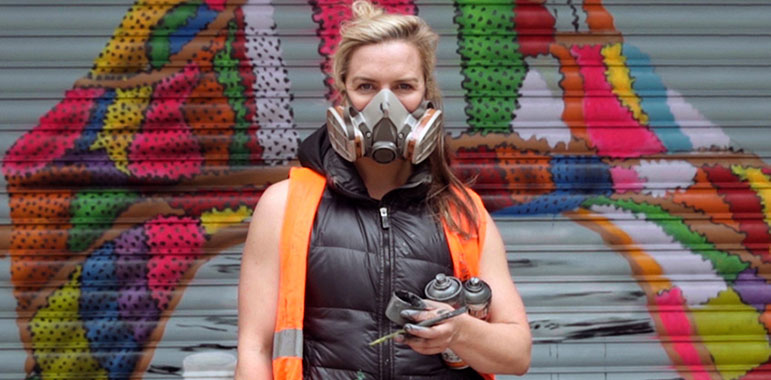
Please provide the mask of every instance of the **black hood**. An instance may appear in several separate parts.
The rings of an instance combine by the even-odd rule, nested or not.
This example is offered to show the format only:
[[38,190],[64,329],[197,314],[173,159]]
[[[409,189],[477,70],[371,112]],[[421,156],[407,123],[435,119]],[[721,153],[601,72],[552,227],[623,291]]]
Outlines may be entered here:
[[[298,157],[301,165],[325,176],[330,187],[337,192],[349,197],[365,201],[377,201],[369,197],[367,190],[354,165],[337,154],[330,143],[326,126],[325,124],[301,142]],[[424,198],[427,194],[431,181],[428,159],[418,165],[413,166],[413,172],[404,185],[386,195],[390,197],[392,192],[402,198]]]

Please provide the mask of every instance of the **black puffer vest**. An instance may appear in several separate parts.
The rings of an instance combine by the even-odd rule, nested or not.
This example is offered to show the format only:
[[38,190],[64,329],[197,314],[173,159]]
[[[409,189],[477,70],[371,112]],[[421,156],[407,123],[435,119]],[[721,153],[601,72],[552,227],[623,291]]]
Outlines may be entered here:
[[365,187],[353,165],[336,154],[328,142],[326,128],[322,127],[302,143],[300,155],[301,164],[325,175],[328,183],[314,221],[308,258],[304,323],[303,371],[305,379],[477,379],[482,378],[471,369],[459,371],[447,368],[439,355],[424,356],[403,345],[391,341],[372,347],[366,343],[400,328],[385,317],[385,308],[394,290],[403,289],[422,295],[424,286],[438,273],[453,274],[451,256],[441,227],[432,216],[424,200],[431,180],[426,165],[418,166],[405,185],[388,193],[379,201],[369,197]]

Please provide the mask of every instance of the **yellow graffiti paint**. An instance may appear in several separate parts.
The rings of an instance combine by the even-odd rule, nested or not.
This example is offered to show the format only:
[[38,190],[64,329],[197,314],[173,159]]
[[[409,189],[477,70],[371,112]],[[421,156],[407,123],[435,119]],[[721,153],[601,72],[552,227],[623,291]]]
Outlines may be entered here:
[[229,208],[221,211],[219,210],[213,210],[209,212],[205,212],[201,214],[201,221],[206,233],[210,235],[214,234],[220,229],[231,225],[240,223],[247,219],[251,214],[252,210],[242,205],[235,211]]
[[767,225],[771,226],[771,178],[762,172],[760,168],[742,167],[737,165],[731,167],[733,173],[740,177],[743,181],[747,181],[752,189],[757,193],[761,201],[763,209],[764,220]]
[[579,209],[574,211],[566,212],[566,216],[572,218],[577,222],[601,234],[605,240],[613,244],[625,247],[621,252],[630,264],[635,276],[640,279],[640,285],[645,289],[648,296],[652,297],[661,292],[672,288],[672,283],[665,274],[661,265],[623,230],[614,224],[615,223],[603,215],[584,209]]
[[766,362],[771,356],[771,351],[766,330],[759,319],[760,314],[754,307],[744,304],[733,288],[729,288],[710,300],[705,306],[695,308],[692,317],[696,325],[700,337],[714,359],[715,364],[723,379],[738,379],[756,366]]
[[151,34],[151,29],[164,17],[166,13],[185,0],[147,0],[136,2],[125,15],[121,23],[115,31],[111,39],[96,59],[91,72],[92,77],[106,74],[133,73],[139,72],[145,69],[149,63],[146,47],[147,42]]
[[144,111],[148,106],[153,90],[149,85],[125,90],[116,89],[116,97],[114,102],[108,107],[103,128],[98,134],[90,149],[95,150],[100,148],[105,150],[117,169],[126,174],[131,175],[127,167],[128,163],[128,149],[144,119]]
[[642,124],[648,125],[648,115],[643,112],[641,105],[641,100],[632,88],[632,84],[634,80],[631,76],[630,71],[626,64],[626,58],[622,53],[622,45],[619,43],[604,46],[601,52],[603,56],[606,69],[606,76],[608,81],[612,87],[612,91],[622,103],[622,104],[632,112],[635,119]]
[[70,280],[50,295],[47,300],[47,304],[36,312],[30,323],[30,329],[32,337],[33,353],[37,364],[42,370],[42,379],[55,379],[68,378],[75,375],[90,379],[107,380],[109,375],[98,363],[91,354],[83,325],[78,313],[78,302],[80,295],[79,280],[82,268],[78,266],[74,271]]

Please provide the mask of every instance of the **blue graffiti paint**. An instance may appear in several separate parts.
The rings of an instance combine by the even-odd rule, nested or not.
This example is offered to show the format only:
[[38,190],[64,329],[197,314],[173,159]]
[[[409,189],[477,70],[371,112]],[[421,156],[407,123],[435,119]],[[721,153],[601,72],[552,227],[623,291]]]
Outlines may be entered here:
[[622,53],[633,64],[629,66],[633,89],[640,96],[642,109],[649,117],[649,125],[665,146],[669,152],[683,152],[690,151],[693,147],[690,140],[679,128],[667,103],[667,90],[654,70],[649,56],[631,44],[623,44]]
[[550,162],[550,171],[555,190],[549,193],[537,197],[531,201],[513,206],[497,211],[494,215],[525,215],[556,214],[577,208],[583,201],[591,197],[602,195],[610,195],[612,191],[612,182],[608,165],[601,161],[600,157],[586,156],[553,156]]
[[75,142],[75,151],[80,152],[88,152],[92,144],[96,141],[98,133],[101,131],[105,123],[104,122],[109,106],[113,103],[116,96],[116,92],[113,88],[105,91],[102,96],[95,100],[93,109],[92,109],[88,120],[80,138]]
[[118,291],[116,293],[116,272],[114,244],[106,243],[91,254],[84,262],[81,280],[81,297],[79,301],[79,313],[83,321],[88,341],[92,352],[98,353],[95,357],[101,367],[107,371],[110,380],[121,380],[129,378],[139,357],[140,345],[134,340],[131,328],[119,319]]
[[205,4],[202,4],[197,10],[195,16],[187,20],[185,26],[175,31],[169,35],[170,51],[171,54],[176,54],[202,30],[204,30],[209,23],[218,15],[218,12],[213,10]]

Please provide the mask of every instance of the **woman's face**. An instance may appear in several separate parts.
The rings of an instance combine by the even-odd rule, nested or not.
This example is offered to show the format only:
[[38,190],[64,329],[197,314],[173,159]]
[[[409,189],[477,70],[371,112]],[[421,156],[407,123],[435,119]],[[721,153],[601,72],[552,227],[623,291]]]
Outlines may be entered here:
[[425,79],[422,73],[420,55],[416,48],[408,42],[396,40],[375,44],[361,46],[355,50],[351,56],[348,67],[348,72],[345,82],[345,86],[348,97],[353,106],[358,110],[362,110],[378,92],[384,89],[388,89],[394,93],[406,109],[411,112],[415,111],[424,99],[425,93]]

